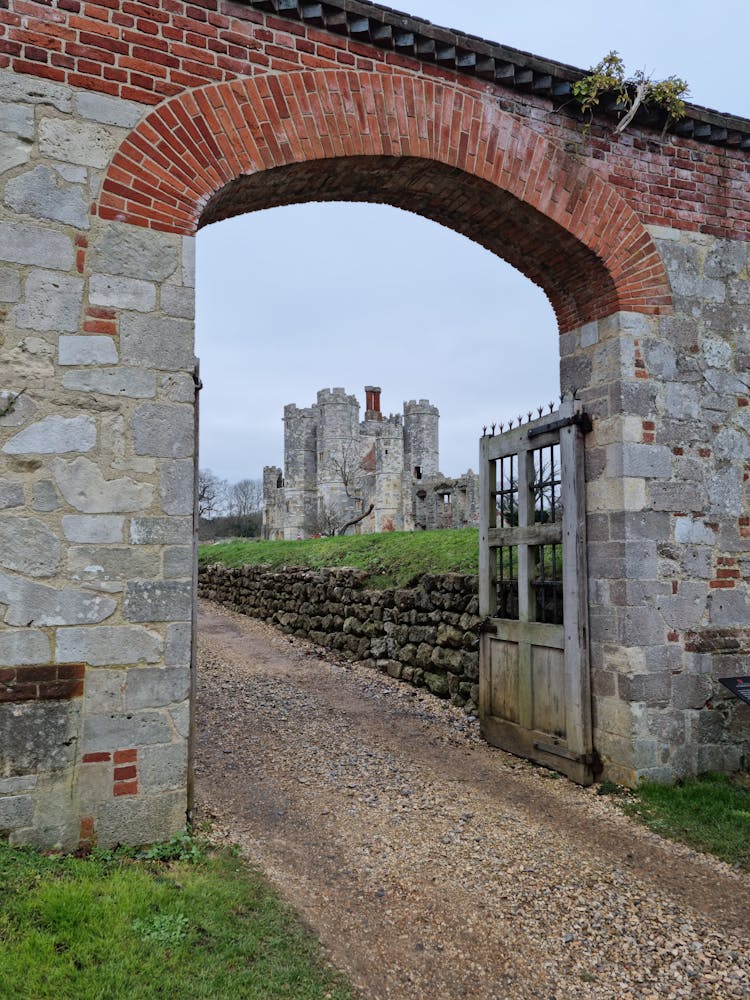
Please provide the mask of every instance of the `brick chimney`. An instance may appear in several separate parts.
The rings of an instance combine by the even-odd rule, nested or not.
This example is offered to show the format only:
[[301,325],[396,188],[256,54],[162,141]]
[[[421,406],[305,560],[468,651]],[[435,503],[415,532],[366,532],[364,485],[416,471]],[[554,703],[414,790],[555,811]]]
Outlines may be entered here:
[[382,416],[380,406],[380,400],[381,388],[373,386],[365,386],[366,401],[365,414],[365,420],[371,420],[378,421],[382,420]]

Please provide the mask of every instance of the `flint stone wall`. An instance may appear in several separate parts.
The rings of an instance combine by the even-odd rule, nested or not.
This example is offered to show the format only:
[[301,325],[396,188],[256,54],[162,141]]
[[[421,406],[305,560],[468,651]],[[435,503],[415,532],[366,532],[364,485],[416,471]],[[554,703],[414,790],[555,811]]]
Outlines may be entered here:
[[199,596],[278,627],[284,632],[304,638],[355,661],[362,661],[414,686],[423,687],[472,713],[477,712],[479,667],[476,626],[479,622],[476,577],[454,574],[424,576],[416,588],[389,590],[365,589],[363,572],[353,569],[304,570],[295,568],[278,571],[260,566],[230,568],[212,564],[199,570]]

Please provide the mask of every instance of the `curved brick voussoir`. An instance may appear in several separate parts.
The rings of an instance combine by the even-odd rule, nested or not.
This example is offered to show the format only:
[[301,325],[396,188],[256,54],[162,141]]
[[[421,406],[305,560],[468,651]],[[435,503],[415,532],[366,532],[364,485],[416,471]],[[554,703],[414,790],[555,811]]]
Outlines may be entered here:
[[660,257],[640,219],[623,197],[590,167],[497,106],[489,92],[485,96],[456,85],[404,75],[332,70],[272,75],[201,87],[175,96],[150,113],[120,146],[108,169],[97,208],[100,217],[192,236],[201,225],[252,210],[309,200],[363,200],[385,202],[429,217],[466,235],[506,259],[544,289],[553,305],[562,331],[622,310],[656,315],[671,306],[670,288]]

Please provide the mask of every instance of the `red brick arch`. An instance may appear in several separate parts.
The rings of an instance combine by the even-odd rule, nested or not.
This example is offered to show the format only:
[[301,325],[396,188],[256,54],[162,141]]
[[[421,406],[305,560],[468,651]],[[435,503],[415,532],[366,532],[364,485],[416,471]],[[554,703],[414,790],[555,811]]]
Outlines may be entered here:
[[182,93],[152,110],[123,143],[109,166],[96,210],[101,218],[191,235],[203,224],[250,210],[310,200],[360,200],[385,202],[428,216],[476,240],[510,262],[547,292],[563,331],[622,309],[654,314],[671,307],[670,289],[660,256],[638,216],[617,191],[586,164],[496,105],[490,92],[482,96],[453,84],[406,75],[329,70],[296,72],[210,85]]

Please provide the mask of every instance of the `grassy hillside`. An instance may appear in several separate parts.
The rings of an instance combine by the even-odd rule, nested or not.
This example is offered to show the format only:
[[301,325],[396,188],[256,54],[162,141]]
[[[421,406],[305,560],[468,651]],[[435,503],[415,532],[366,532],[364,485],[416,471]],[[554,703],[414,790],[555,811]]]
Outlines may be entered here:
[[425,574],[457,573],[477,574],[478,538],[476,529],[468,529],[425,532],[390,532],[379,534],[312,539],[300,541],[241,541],[199,546],[199,560],[201,564],[220,562],[228,566],[251,564],[266,564],[277,568],[295,566],[322,568],[349,566],[364,570],[370,578],[370,585],[376,587],[407,586]]

